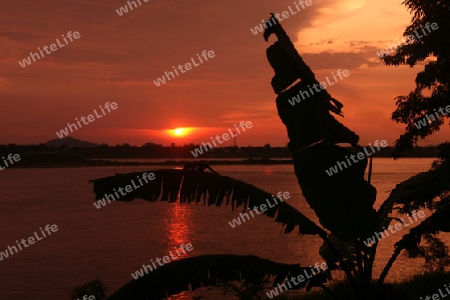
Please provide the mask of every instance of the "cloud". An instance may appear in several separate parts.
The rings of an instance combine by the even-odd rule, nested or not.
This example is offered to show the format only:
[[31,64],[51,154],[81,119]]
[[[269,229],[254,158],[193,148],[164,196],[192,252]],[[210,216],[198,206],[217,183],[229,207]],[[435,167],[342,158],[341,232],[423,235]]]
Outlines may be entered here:
[[26,42],[30,42],[35,40],[35,37],[32,35],[28,33],[24,32],[4,31],[0,31],[0,37],[3,37],[9,40],[14,41]]
[[366,65],[370,67],[375,67],[381,65],[378,63],[376,63],[370,60],[375,54],[375,48],[373,48],[373,51],[356,52],[342,52],[336,53],[325,51],[327,52],[313,53],[307,53],[303,54],[304,60],[310,65],[312,69],[317,71],[321,70],[340,69],[356,69]]
[[[130,138],[126,129],[140,128],[156,130],[177,127],[223,128],[236,121],[247,119],[255,120],[255,127],[247,136],[252,144],[277,143],[285,145],[287,141],[286,134],[278,117],[274,101],[276,96],[269,84],[274,72],[267,61],[265,50],[275,39],[265,42],[260,34],[255,36],[250,30],[269,17],[269,12],[282,12],[294,6],[294,0],[262,1],[258,0],[206,2],[202,0],[179,1],[175,0],[150,0],[121,17],[115,11],[128,2],[124,0],[108,1],[73,0],[68,3],[54,0],[31,1],[23,0],[19,2],[10,1],[3,4],[0,13],[0,40],[1,44],[0,97],[8,100],[0,119],[2,127],[12,128],[8,136],[0,136],[0,144],[11,141],[40,142],[45,137],[49,137],[64,124],[107,101],[117,101],[120,108],[111,119],[106,119],[80,133],[97,141],[119,143],[138,139],[138,132]],[[290,17],[281,23],[300,53],[316,74],[319,81],[338,69],[349,69],[352,75],[340,83],[330,87],[330,93],[346,102],[346,116],[356,116],[359,110],[368,110],[366,100],[388,116],[394,106],[393,97],[410,90],[414,83],[414,70],[385,67],[376,57],[375,53],[400,36],[410,17],[403,6],[388,0],[373,1],[353,0],[335,1],[313,0],[313,5]],[[159,88],[152,81],[179,64],[184,64],[203,50],[214,50],[216,57]],[[39,48],[52,43],[68,31],[79,31],[82,37],[22,69],[17,63]],[[369,126],[358,119],[345,120],[354,126]],[[383,132],[387,131],[384,121],[374,121],[384,126]],[[23,107],[31,108],[23,113]],[[149,138],[142,135],[139,140]]]

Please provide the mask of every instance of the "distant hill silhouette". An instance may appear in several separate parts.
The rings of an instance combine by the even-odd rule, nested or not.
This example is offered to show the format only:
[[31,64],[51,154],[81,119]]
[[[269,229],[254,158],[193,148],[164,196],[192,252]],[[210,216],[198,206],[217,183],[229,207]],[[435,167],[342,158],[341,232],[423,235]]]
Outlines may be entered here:
[[51,147],[58,147],[63,146],[79,148],[88,147],[99,147],[99,145],[94,143],[89,142],[76,139],[72,137],[68,137],[60,139],[55,139],[45,143],[46,146]]

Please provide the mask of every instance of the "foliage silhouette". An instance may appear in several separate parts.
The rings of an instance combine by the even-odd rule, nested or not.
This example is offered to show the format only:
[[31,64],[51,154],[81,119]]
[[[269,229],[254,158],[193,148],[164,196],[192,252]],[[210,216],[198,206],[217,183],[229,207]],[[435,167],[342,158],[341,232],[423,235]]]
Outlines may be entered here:
[[[331,277],[331,270],[340,270],[344,272],[356,298],[360,300],[377,299],[381,297],[377,292],[387,288],[384,281],[395,261],[403,250],[411,257],[424,257],[430,270],[442,270],[448,262],[448,252],[446,246],[436,237],[437,232],[450,232],[450,218],[445,217],[450,213],[450,144],[441,144],[441,155],[429,171],[420,173],[397,185],[377,212],[373,208],[377,190],[364,178],[367,159],[352,167],[343,170],[331,178],[323,171],[336,162],[361,150],[358,135],[341,124],[329,112],[342,116],[342,104],[323,90],[312,95],[294,107],[288,105],[287,99],[317,82],[313,73],[300,56],[279,23],[273,20],[274,24],[266,29],[264,36],[266,42],[273,33],[279,40],[267,50],[268,59],[275,72],[271,85],[278,96],[276,102],[280,118],[286,126],[290,141],[288,145],[294,160],[294,170],[304,196],[319,218],[322,228],[285,202],[263,213],[284,226],[286,234],[298,226],[300,234],[320,235],[324,242],[319,252],[329,266],[328,270],[311,279],[306,287],[319,286],[329,293],[325,285]],[[406,0],[405,4],[414,14],[412,23],[405,32],[406,36],[427,22],[438,22],[441,29],[420,40],[398,49],[395,55],[382,58],[387,65],[408,64],[412,66],[425,59],[432,54],[437,57],[437,62],[429,62],[424,71],[418,74],[416,81],[416,90],[409,95],[397,97],[397,109],[393,114],[393,120],[407,124],[405,134],[400,137],[396,144],[399,151],[407,149],[416,143],[418,138],[422,138],[440,129],[442,119],[419,130],[412,125],[425,113],[431,113],[433,109],[448,103],[449,57],[448,37],[450,4],[445,1]],[[110,299],[151,299],[174,294],[191,287],[220,285],[227,281],[238,280],[248,283],[265,283],[268,275],[275,275],[274,283],[267,288],[282,282],[300,270],[301,266],[280,264],[251,256],[204,255],[168,264],[117,291]],[[271,195],[256,187],[228,177],[205,172],[206,166],[190,166],[183,170],[154,170],[157,180],[128,194],[118,201],[130,201],[139,198],[150,201],[158,200],[183,203],[202,202],[210,206],[231,205],[232,209],[253,207],[263,203]],[[430,212],[425,220],[405,234],[395,245],[394,252],[374,285],[373,268],[379,242],[366,246],[363,242],[371,233],[384,231],[394,219],[392,213],[409,214],[418,209],[426,209]],[[138,173],[128,173],[93,180],[97,200],[114,188],[128,184]],[[347,143],[353,145],[351,151],[340,147],[335,143]],[[166,276],[178,276],[176,281],[160,283]],[[196,276],[200,274],[210,274],[211,268],[219,271],[212,276]],[[431,88],[431,96],[423,96],[424,88]],[[426,245],[420,244],[424,238]]]
[[[398,155],[417,144],[418,138],[422,139],[440,130],[445,119],[450,117],[448,113],[425,126],[418,128],[413,125],[427,114],[433,116],[440,107],[445,107],[450,104],[450,51],[450,44],[448,34],[450,30],[450,2],[443,0],[432,1],[422,0],[407,0],[403,2],[413,15],[411,23],[406,29],[403,35],[407,38],[411,35],[417,37],[407,44],[401,47],[392,55],[385,55],[381,59],[387,65],[393,66],[404,65],[414,66],[422,62],[426,62],[425,69],[416,75],[416,88],[407,95],[397,96],[396,101],[397,108],[392,115],[392,119],[398,123],[406,124],[405,132],[396,142]],[[438,29],[432,31],[419,39],[422,32],[421,28],[425,28],[428,24],[437,23]],[[420,35],[415,35],[416,30]],[[436,58],[430,60],[430,56]]]
[[74,300],[83,299],[83,296],[88,296],[85,298],[89,298],[89,296],[94,296],[96,300],[102,300],[106,299],[106,295],[105,293],[107,289],[104,283],[102,283],[100,279],[96,279],[82,286],[78,286],[74,288],[71,294],[71,299]]

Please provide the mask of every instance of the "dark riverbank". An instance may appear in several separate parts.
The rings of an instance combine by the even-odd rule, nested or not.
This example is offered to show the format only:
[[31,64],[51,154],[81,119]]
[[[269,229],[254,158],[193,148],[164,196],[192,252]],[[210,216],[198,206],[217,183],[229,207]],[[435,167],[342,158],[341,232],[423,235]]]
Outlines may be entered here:
[[[283,164],[292,164],[292,155],[286,147],[272,147],[268,144],[264,146],[230,147],[215,148],[207,151],[195,159],[192,153],[199,145],[165,146],[148,143],[142,146],[133,146],[126,144],[111,146],[105,144],[99,145],[79,141],[75,139],[65,138],[56,142],[66,142],[76,143],[72,145],[55,145],[51,143],[36,145],[0,145],[0,156],[7,159],[8,155],[20,155],[20,160],[11,165],[7,162],[1,165],[10,168],[77,167],[112,166],[153,166],[157,165],[174,166],[181,166],[187,163],[195,162],[216,165],[251,165],[262,164],[266,165]],[[401,156],[405,158],[436,158],[439,152],[438,147],[416,147]],[[375,157],[394,158],[394,147],[385,147],[376,152],[372,155]]]
[[[169,159],[164,161],[154,162],[145,162],[129,161],[125,162],[121,161],[97,159],[67,160],[31,160],[23,159],[19,162],[9,167],[10,168],[59,168],[82,167],[118,166],[182,166],[186,164],[190,164],[194,162],[193,160],[175,160]],[[270,165],[293,164],[293,160],[281,159],[272,159],[262,158],[260,159],[225,160],[195,160],[195,163],[205,163],[211,165]]]

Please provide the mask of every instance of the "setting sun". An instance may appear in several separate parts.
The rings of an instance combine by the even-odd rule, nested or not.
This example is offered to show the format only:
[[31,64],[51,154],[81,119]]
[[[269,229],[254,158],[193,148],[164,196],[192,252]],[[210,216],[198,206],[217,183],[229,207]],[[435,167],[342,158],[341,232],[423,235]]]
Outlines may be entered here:
[[188,135],[192,130],[192,128],[174,128],[176,129],[171,129],[167,130],[167,133],[173,137],[183,137]]
[[182,135],[184,132],[185,131],[181,128],[176,128],[178,129],[174,129],[174,133],[177,135]]

